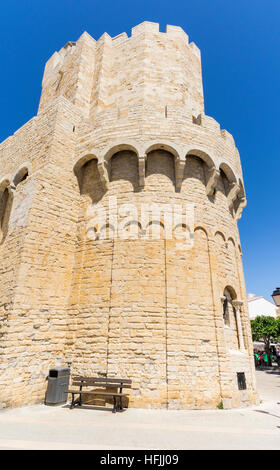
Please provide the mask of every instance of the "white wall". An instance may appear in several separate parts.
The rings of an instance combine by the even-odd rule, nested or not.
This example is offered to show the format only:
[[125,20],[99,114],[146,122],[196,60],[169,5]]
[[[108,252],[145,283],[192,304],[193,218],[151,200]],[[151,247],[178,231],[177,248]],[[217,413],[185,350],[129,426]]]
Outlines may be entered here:
[[276,306],[271,302],[262,297],[257,297],[259,298],[252,299],[248,299],[249,314],[250,318],[250,319],[254,319],[257,316],[272,316],[276,318]]

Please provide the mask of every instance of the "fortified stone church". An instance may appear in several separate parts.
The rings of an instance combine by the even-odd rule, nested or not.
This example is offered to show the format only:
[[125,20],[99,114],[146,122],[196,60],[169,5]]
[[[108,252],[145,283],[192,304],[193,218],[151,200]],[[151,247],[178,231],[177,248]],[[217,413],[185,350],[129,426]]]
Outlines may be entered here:
[[[71,363],[71,372],[93,376],[122,377],[132,379],[130,406],[178,409],[195,409],[216,408],[221,401],[226,408],[250,405],[258,402],[255,379],[251,334],[242,264],[242,255],[237,224],[246,202],[240,159],[233,137],[210,116],[205,116],[200,51],[179,26],[169,26],[161,33],[157,23],[145,22],[134,27],[129,38],[125,32],[112,38],[106,33],[97,41],[85,32],[76,42],[69,42],[46,62],[38,114],[0,145],[0,384],[7,398],[0,406],[14,406],[43,402],[46,386],[45,379],[51,367]],[[189,221],[173,224],[167,237],[165,217],[152,213],[154,203],[175,214],[182,207],[194,208]],[[93,212],[100,208],[106,213],[114,211],[117,226],[108,221],[94,223]],[[152,208],[145,220],[139,216],[142,205]],[[125,216],[126,223],[121,226],[128,236],[121,236],[117,229]],[[191,243],[184,242],[184,234],[188,235]],[[158,237],[150,236],[154,228]]]

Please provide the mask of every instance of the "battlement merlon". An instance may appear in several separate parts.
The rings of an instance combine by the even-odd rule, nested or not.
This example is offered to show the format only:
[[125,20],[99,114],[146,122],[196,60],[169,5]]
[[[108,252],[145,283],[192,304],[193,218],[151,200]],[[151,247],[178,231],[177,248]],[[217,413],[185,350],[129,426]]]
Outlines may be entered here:
[[200,51],[194,43],[189,43],[188,35],[178,26],[166,25],[166,32],[159,32],[159,23],[143,22],[133,28],[129,38],[126,33],[122,33],[113,38],[105,33],[96,41],[85,31],[76,42],[71,41],[61,48],[59,52],[55,52],[47,62],[42,83],[42,92],[39,108],[39,112],[59,96],[63,96],[79,107],[85,114],[93,120],[99,111],[113,107],[124,107],[128,105],[144,103],[164,106],[171,105],[187,107],[196,115],[204,112],[204,103]]
[[[68,41],[59,51],[55,51],[45,64],[45,67],[42,82],[42,87],[44,87],[58,69],[58,71],[69,58],[73,53],[76,48],[81,49],[83,44],[86,43],[94,49],[96,41],[86,32],[84,32],[77,41]],[[84,51],[80,50],[80,54]]]

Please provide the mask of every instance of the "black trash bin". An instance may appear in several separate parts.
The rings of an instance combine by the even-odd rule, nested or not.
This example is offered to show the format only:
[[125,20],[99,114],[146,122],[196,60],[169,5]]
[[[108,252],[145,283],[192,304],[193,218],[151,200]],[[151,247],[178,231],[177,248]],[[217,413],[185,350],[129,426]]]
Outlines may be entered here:
[[45,400],[45,405],[57,405],[62,404],[67,402],[67,391],[69,387],[70,368],[66,367],[57,367],[49,370],[48,383]]

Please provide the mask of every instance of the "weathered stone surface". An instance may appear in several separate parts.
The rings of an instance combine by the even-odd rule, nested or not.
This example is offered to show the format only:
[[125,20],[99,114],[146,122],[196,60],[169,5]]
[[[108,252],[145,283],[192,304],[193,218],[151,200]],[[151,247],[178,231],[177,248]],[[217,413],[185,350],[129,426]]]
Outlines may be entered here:
[[[45,390],[45,378],[50,367],[72,361],[72,373],[103,374],[129,377],[134,381],[130,400],[131,406],[182,408],[214,408],[223,400],[225,407],[245,406],[258,401],[255,380],[251,338],[237,222],[246,203],[240,159],[232,136],[204,113],[200,52],[180,27],[168,26],[166,33],[159,32],[158,24],[146,22],[133,28],[131,38],[124,33],[112,39],[105,33],[97,42],[85,32],[76,43],[69,43],[50,58],[46,65],[38,114],[0,145],[0,219],[1,223],[0,266],[0,387],[5,395],[5,406],[16,406],[43,401]],[[194,244],[189,248],[174,234],[166,238],[166,220],[160,217],[152,222],[131,218],[137,231],[125,238],[112,236],[110,225],[90,227],[96,238],[89,235],[92,206],[109,209],[114,195],[119,206],[132,203],[139,215],[142,205],[162,204],[178,211],[179,205],[194,204]],[[247,390],[238,390],[237,372],[245,372]],[[150,239],[153,227],[158,229],[159,239]],[[180,232],[188,230],[181,223]]]

